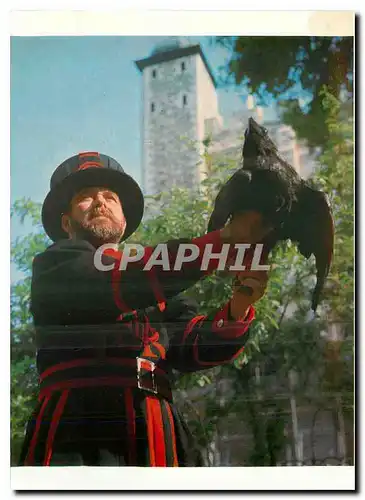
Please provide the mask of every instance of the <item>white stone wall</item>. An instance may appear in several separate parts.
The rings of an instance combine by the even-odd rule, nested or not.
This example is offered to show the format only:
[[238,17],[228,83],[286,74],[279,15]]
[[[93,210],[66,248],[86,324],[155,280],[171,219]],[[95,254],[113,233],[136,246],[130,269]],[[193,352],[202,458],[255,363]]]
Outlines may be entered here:
[[[201,124],[204,125],[204,120],[219,116],[218,105],[218,96],[215,87],[203,61],[199,55],[196,59],[197,75],[198,103],[199,113],[201,113],[200,120]],[[204,130],[200,127],[199,132],[200,139],[204,137]]]
[[[197,124],[197,135],[199,143],[200,153],[201,158],[204,151],[204,147],[202,142],[208,134],[213,131],[217,133],[222,126],[223,121],[219,113],[217,92],[204,63],[200,56],[196,56],[196,63],[197,85],[197,113],[198,117]],[[205,178],[206,167],[203,161],[200,161],[196,174],[197,172],[196,182],[199,183]]]
[[[196,168],[199,158],[197,150],[197,82],[197,75],[196,54],[161,63],[154,66],[146,67],[143,72],[143,97],[144,101],[143,122],[143,140],[144,190],[146,194],[153,194],[163,191],[168,191],[173,185],[191,187],[196,183]],[[182,70],[182,62],[186,66]]]
[[[204,63],[199,54],[193,54],[147,67],[143,71],[143,145],[142,158],[143,166],[142,183],[145,194],[153,194],[163,191],[168,191],[174,185],[192,188],[197,187],[204,176],[205,167],[202,156],[203,150],[202,142],[207,133],[207,127],[217,130],[221,127],[222,121],[218,111],[218,100],[216,90]],[[150,109],[153,104],[154,110]]]

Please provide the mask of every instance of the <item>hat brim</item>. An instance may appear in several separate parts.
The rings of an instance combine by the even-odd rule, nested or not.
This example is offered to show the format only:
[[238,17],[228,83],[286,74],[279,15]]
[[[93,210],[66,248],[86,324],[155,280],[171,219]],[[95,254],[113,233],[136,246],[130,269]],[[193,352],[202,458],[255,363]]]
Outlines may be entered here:
[[112,190],[117,193],[121,201],[126,221],[126,229],[121,241],[127,239],[138,227],[143,217],[144,205],[144,200],[142,192],[136,181],[127,174],[116,170],[96,168],[90,168],[78,171],[69,175],[66,179],[50,191],[46,197],[42,209],[42,221],[44,229],[52,241],[68,238],[68,234],[62,229],[61,222],[62,215],[69,210],[69,205],[74,195],[84,188],[101,186]]

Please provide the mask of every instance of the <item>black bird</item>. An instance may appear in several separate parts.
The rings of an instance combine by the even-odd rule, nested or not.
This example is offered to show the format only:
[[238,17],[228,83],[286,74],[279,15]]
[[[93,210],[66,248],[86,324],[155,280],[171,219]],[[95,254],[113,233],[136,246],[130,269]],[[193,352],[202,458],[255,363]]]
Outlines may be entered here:
[[312,308],[315,312],[318,305],[320,294],[329,271],[333,255],[334,225],[331,209],[327,195],[301,178],[293,167],[280,156],[277,147],[270,138],[266,129],[250,117],[242,152],[242,167],[234,173],[218,193],[208,225],[208,232],[222,228],[236,214],[251,210],[261,213],[265,221],[274,228],[262,242],[268,254],[280,241],[290,240],[298,245],[298,250],[308,259],[313,253],[316,259],[317,281],[312,297]]

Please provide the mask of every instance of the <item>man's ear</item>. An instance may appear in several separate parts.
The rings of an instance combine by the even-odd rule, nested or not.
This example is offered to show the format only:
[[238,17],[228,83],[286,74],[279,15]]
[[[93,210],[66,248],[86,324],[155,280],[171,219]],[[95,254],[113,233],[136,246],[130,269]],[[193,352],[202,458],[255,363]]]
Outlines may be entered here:
[[67,214],[62,214],[61,221],[61,226],[64,231],[70,236],[71,236],[71,223],[70,216]]

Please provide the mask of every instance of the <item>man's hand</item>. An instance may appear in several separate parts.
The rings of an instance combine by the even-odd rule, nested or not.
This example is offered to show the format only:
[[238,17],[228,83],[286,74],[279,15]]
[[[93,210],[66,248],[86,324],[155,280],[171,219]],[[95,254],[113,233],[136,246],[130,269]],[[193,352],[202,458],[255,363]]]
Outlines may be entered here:
[[264,237],[270,232],[272,228],[267,226],[264,222],[262,215],[258,212],[252,211],[247,211],[243,213],[235,215],[231,221],[221,230],[221,237],[224,242],[232,244],[239,243],[257,243],[263,240]]
[[269,276],[267,271],[254,271],[246,270],[248,271],[243,271],[236,274],[233,283],[233,295],[230,302],[230,313],[233,318],[237,320],[240,319],[244,319],[247,315],[249,306],[261,299],[265,293],[267,286]]

